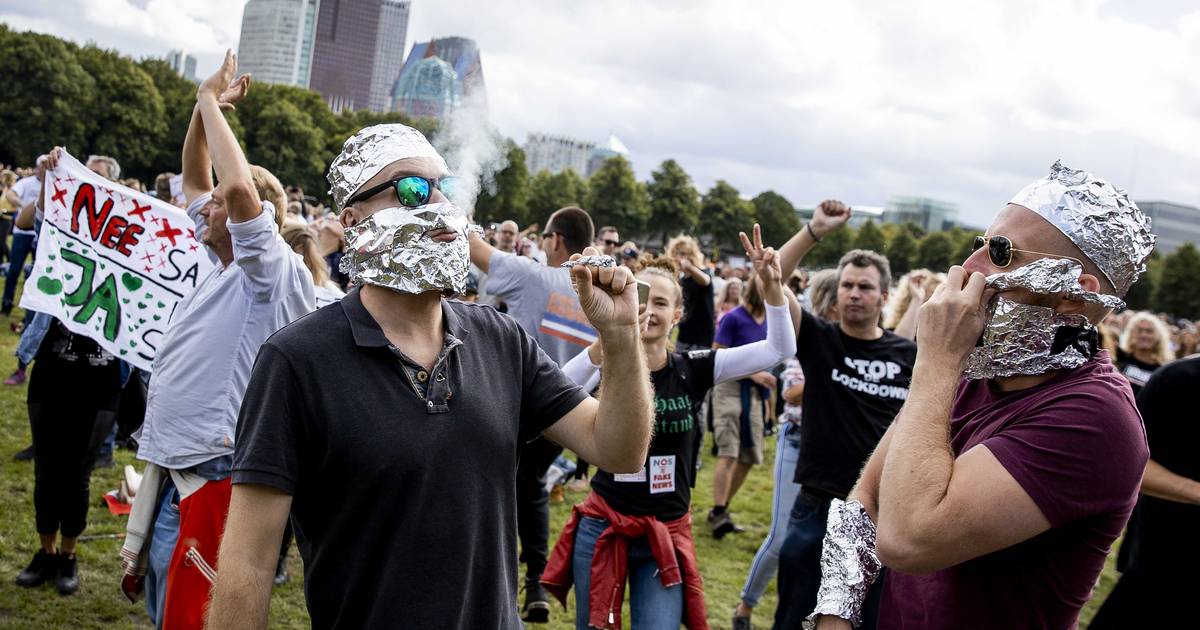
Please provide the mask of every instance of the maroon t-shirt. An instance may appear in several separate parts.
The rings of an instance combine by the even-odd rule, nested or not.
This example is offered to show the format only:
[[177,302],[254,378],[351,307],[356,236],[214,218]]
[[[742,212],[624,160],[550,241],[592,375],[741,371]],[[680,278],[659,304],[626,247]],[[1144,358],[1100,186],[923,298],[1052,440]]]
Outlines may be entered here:
[[956,457],[981,443],[988,448],[1039,507],[1052,529],[1021,543],[927,575],[911,575],[892,570],[887,576],[878,629],[903,629],[1074,628],[1079,611],[1089,597],[1114,540],[1120,535],[1136,500],[1148,452],[1144,428],[1126,380],[1112,366],[1106,352],[1102,352],[1083,366],[1060,374],[1036,387],[1007,393],[996,391],[988,380],[962,381],[951,415],[951,443]]

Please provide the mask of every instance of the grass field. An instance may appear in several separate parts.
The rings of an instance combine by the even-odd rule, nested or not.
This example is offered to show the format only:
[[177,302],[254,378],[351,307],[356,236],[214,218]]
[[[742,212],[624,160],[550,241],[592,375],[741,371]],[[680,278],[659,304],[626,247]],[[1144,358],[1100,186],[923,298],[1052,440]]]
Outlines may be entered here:
[[[135,462],[132,452],[117,450],[117,467],[96,470],[92,477],[92,504],[88,527],[78,551],[82,583],[81,591],[72,597],[60,597],[49,584],[32,590],[19,587],[12,581],[38,548],[32,505],[33,469],[31,462],[13,462],[10,456],[30,443],[24,387],[0,387],[0,501],[4,501],[0,515],[0,628],[40,629],[51,628],[92,629],[151,628],[142,603],[129,604],[119,591],[120,565],[117,557],[126,518],[113,516],[101,505],[101,494],[117,487],[120,467]],[[748,530],[717,542],[707,535],[703,517],[711,506],[711,476],[714,463],[705,450],[704,465],[693,500],[699,561],[705,582],[710,626],[726,629],[752,557],[770,524],[771,460],[754,470],[732,506],[736,520]],[[290,558],[291,581],[275,590],[271,606],[271,628],[308,628],[301,586],[301,566],[294,548]],[[16,365],[11,357],[18,338],[4,325],[0,333],[0,379]],[[1102,577],[1096,595],[1083,611],[1081,628],[1086,626],[1101,598],[1109,591],[1116,576],[1110,563]],[[754,626],[768,628],[774,612],[776,599],[773,585],[757,609]],[[571,501],[583,498],[568,494],[566,503],[552,505],[552,542],[569,514]],[[573,612],[555,606],[548,629],[566,630],[572,627]],[[766,446],[769,461],[775,448],[773,437]],[[19,310],[12,317],[19,320]]]

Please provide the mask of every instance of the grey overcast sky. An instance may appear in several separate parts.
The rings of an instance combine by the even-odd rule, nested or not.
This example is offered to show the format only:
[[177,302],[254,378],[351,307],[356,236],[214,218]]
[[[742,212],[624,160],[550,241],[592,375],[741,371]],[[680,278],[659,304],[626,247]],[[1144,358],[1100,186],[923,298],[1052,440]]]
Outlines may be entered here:
[[[1134,197],[1200,205],[1200,4],[1187,0],[930,0],[733,2],[688,0],[560,2],[553,0],[413,0],[407,43],[450,34],[471,37],[480,45],[493,123],[520,143],[531,130],[602,141],[613,132],[630,148],[635,167],[643,180],[666,157],[680,161],[703,191],[717,179],[729,180],[746,198],[771,188],[803,207],[832,196],[860,205],[884,205],[892,195],[921,195],[957,203],[963,221],[981,226],[1024,184],[1046,173],[1055,158],[1094,172],[1131,191]],[[0,0],[0,20],[12,26],[106,46],[137,57],[162,55],[181,45],[197,56],[201,75],[214,70],[225,47],[237,48],[243,0]]]

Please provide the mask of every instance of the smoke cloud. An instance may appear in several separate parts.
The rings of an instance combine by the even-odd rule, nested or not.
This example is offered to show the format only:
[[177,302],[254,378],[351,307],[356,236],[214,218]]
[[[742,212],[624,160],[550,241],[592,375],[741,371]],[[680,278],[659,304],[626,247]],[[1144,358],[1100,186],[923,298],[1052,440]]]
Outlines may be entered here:
[[464,188],[455,198],[455,203],[472,215],[476,201],[483,190],[493,195],[496,191],[495,175],[508,165],[504,138],[489,121],[486,101],[477,93],[464,98],[462,105],[454,110],[433,137],[432,142],[446,161],[452,173],[462,178]]

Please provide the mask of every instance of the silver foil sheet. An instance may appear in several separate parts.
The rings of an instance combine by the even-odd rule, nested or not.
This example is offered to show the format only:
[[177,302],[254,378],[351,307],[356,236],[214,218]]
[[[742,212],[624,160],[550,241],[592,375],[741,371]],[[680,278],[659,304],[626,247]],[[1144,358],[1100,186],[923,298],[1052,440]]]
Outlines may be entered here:
[[815,629],[817,615],[830,615],[850,621],[856,627],[861,624],[862,607],[870,587],[878,576],[882,566],[876,553],[876,527],[861,502],[833,499],[830,505],[821,555],[821,583],[818,591],[816,607],[803,624],[806,630]]
[[[372,284],[405,293],[422,293],[428,291],[447,291],[461,294],[466,286],[470,265],[468,235],[473,229],[461,211],[447,202],[415,208],[395,207],[377,212],[355,226],[345,230],[347,249],[340,266],[354,284]],[[449,242],[434,241],[426,233],[440,229],[449,229],[457,233],[457,238]]]
[[1072,369],[1085,363],[1090,358],[1072,344],[1056,352],[1052,352],[1060,327],[1072,327],[1084,330],[1092,328],[1087,318],[1078,314],[1066,315],[1058,313],[1052,308],[1022,304],[997,296],[990,307],[989,321],[982,336],[982,344],[968,355],[963,375],[967,379],[986,379],[1011,376],[1040,374],[1057,369]]
[[1115,288],[1118,295],[1124,295],[1145,269],[1156,238],[1150,231],[1152,222],[1122,190],[1088,172],[1069,168],[1058,161],[1052,166],[1049,175],[1028,185],[1009,201],[1038,213],[1063,233],[1102,271]]
[[995,274],[987,278],[987,285],[1000,291],[1023,288],[1039,294],[1063,294],[1068,297],[1120,310],[1125,307],[1124,301],[1115,296],[1086,291],[1078,280],[1083,271],[1078,263],[1069,259],[1061,258],[1043,258],[1010,272]]
[[346,140],[340,153],[331,164],[327,177],[331,187],[329,193],[333,198],[338,211],[344,208],[346,200],[389,164],[402,159],[420,157],[434,160],[444,175],[449,173],[446,163],[420,131],[401,124],[379,124],[364,128]]
[[583,256],[574,260],[569,260],[561,264],[560,267],[569,268],[579,265],[585,265],[602,268],[612,267],[616,267],[616,262],[613,257],[606,255],[593,255],[591,256]]

